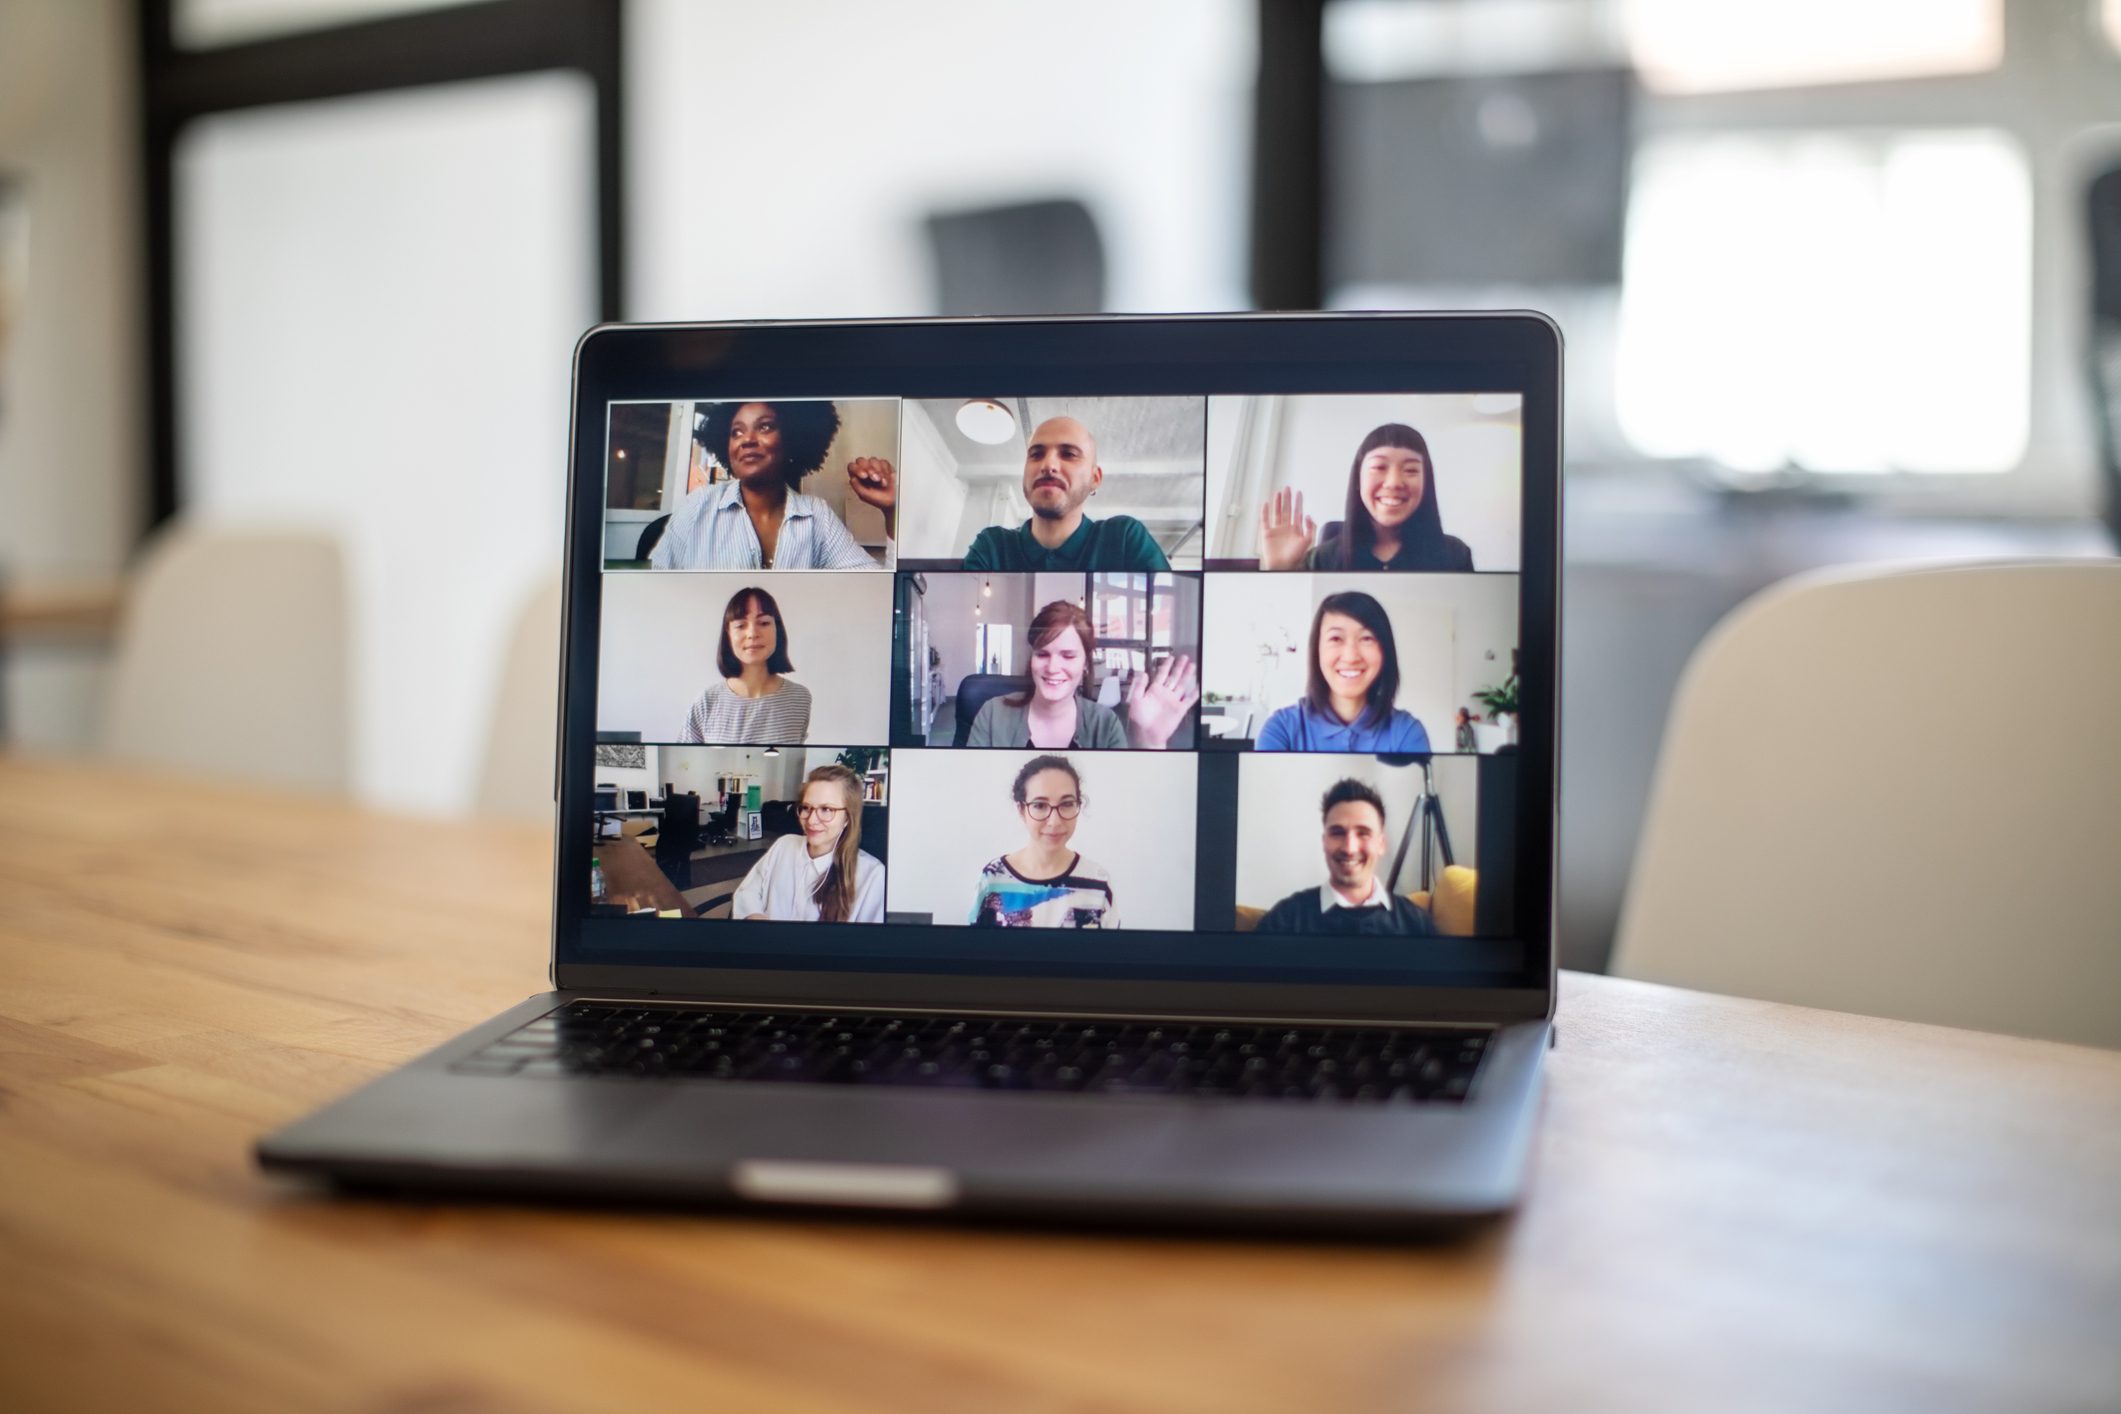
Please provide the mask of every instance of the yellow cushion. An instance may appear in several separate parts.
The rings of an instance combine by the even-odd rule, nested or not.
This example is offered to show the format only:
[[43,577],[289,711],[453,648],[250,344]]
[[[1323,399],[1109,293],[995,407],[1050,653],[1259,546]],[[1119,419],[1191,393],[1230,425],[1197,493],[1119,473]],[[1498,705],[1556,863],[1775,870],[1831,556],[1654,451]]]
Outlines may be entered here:
[[1472,936],[1475,928],[1475,906],[1477,887],[1477,871],[1466,866],[1448,865],[1441,872],[1433,903],[1429,891],[1414,891],[1407,896],[1414,902],[1428,910],[1440,934],[1448,936]]
[[1236,930],[1240,932],[1249,932],[1254,930],[1266,911],[1265,909],[1241,905],[1236,905]]

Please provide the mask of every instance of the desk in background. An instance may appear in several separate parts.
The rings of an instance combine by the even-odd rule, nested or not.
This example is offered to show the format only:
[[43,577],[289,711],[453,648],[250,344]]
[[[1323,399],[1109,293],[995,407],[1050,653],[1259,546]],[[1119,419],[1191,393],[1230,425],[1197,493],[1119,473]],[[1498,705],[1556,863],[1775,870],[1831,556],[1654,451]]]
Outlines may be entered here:
[[536,827],[406,823],[342,805],[0,757],[0,1408],[774,1409],[1223,1411],[1394,1408],[1674,1411],[2112,1410],[2121,1383],[2121,1055],[1567,975],[1531,1189],[1517,1218],[1454,1245],[1294,1244],[330,1198],[265,1177],[250,1162],[254,1139],[544,986],[549,841]]

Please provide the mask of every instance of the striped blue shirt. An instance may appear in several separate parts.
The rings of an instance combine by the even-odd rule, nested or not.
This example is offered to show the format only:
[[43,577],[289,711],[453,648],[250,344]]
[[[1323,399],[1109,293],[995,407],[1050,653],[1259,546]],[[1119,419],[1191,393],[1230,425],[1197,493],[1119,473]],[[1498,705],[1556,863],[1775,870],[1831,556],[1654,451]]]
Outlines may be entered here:
[[885,567],[860,545],[826,503],[816,497],[790,491],[772,565],[767,567],[755,528],[742,503],[740,482],[730,480],[707,485],[686,495],[672,513],[664,533],[649,556],[653,569],[701,570],[770,568],[777,569],[879,570]]

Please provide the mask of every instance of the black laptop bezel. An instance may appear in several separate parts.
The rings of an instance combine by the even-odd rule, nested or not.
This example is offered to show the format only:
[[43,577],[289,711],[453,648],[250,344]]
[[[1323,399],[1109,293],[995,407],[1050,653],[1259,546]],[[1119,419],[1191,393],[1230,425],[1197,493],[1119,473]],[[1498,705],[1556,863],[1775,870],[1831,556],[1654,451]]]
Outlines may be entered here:
[[[1507,312],[1471,314],[1263,314],[597,326],[577,344],[570,434],[551,979],[561,991],[820,1006],[1420,1022],[1501,1021],[1553,1014],[1559,639],[1561,337],[1543,314]],[[1524,950],[1517,970],[1412,984],[980,974],[959,970],[869,971],[802,958],[789,968],[673,963],[604,949],[586,957],[587,893],[563,882],[588,877],[602,551],[606,406],[614,401],[683,400],[769,388],[790,396],[948,397],[1003,384],[1059,396],[1199,392],[1518,391],[1524,394],[1519,747],[1519,816],[1515,914]],[[900,931],[916,956],[935,929],[886,924],[863,929]]]

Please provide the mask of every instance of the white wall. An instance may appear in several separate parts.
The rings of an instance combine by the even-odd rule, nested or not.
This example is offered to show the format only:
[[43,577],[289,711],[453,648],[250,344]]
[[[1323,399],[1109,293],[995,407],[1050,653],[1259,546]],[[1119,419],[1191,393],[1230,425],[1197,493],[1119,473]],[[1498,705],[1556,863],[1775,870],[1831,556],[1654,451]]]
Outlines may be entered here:
[[[1255,736],[1267,713],[1301,699],[1305,691],[1310,626],[1318,604],[1327,594],[1358,589],[1379,600],[1392,624],[1402,678],[1396,704],[1421,721],[1435,750],[1451,751],[1456,709],[1471,704],[1470,694],[1507,678],[1517,634],[1519,581],[1515,575],[1357,574],[1288,573],[1216,573],[1206,576],[1202,690],[1255,701],[1260,710],[1252,728]],[[1276,648],[1271,659],[1262,659],[1262,644]]]
[[748,584],[766,588],[781,608],[795,670],[788,676],[809,688],[813,697],[809,741],[828,744],[880,744],[887,743],[892,577],[878,572],[689,572],[617,571],[604,575],[597,721],[601,730],[638,731],[647,739],[675,740],[693,703],[720,674],[715,661],[723,614],[731,595]]
[[983,522],[969,500],[956,456],[935,421],[945,403],[909,400],[903,404],[900,473],[902,504],[898,522],[900,553],[910,557],[946,558],[962,554],[972,532],[964,528],[969,516],[974,530]]
[[[982,623],[1012,624],[1018,628],[1014,666],[1021,672],[1027,660],[1022,631],[1044,600],[1037,598],[1039,576],[1018,573],[972,574],[934,571],[924,576],[928,588],[923,600],[929,624],[931,645],[941,651],[945,693],[954,695],[961,679],[977,670],[977,626]],[[1072,582],[1071,599],[1081,593],[1082,577],[1060,576]],[[975,616],[975,605],[983,611]]]
[[[1321,527],[1343,517],[1348,479],[1357,449],[1370,431],[1385,423],[1400,422],[1421,432],[1430,449],[1444,530],[1468,544],[1478,571],[1519,569],[1523,431],[1517,406],[1486,402],[1473,395],[1394,395],[1210,398],[1208,418],[1208,498],[1211,558],[1256,557],[1258,515],[1269,493],[1289,486],[1303,492],[1306,513]],[[1240,431],[1249,417],[1269,435],[1241,469],[1237,464]]]
[[[143,518],[142,351],[133,96],[134,6],[117,0],[0,4],[0,171],[19,180],[29,223],[27,281],[0,340],[0,570],[11,588],[56,581],[113,579],[123,566]],[[11,644],[1,682],[7,697],[1,715],[12,743],[52,750],[85,751],[99,739],[104,668],[96,653]]]
[[917,7],[836,0],[767,7],[744,0],[634,0],[626,24],[632,209],[629,314],[639,319],[894,315],[934,312],[930,255],[921,221],[935,211],[1066,193],[1084,198],[1105,236],[1110,307],[1126,310],[1244,308],[1246,205],[1254,19],[1251,7],[1222,0],[1090,0],[1060,8],[1019,0],[928,0]]
[[186,130],[176,161],[181,492],[190,518],[210,524],[296,524],[335,532],[347,547],[354,625],[353,775],[357,795],[391,807],[450,812],[469,805],[503,654],[523,603],[560,566],[571,350],[594,313],[593,93],[582,76],[532,75],[215,116]]
[[617,767],[599,763],[594,766],[593,782],[598,785],[610,785],[625,790],[645,790],[652,799],[661,796],[664,779],[658,746],[650,745],[643,748],[646,763],[644,767]]
[[[1026,830],[1010,793],[1014,775],[1033,752],[934,749],[894,751],[892,794],[893,867],[886,896],[891,912],[926,912],[942,925],[967,923],[983,864],[1026,843]],[[1197,768],[1193,754],[1071,752],[1087,802],[1070,846],[1110,872],[1122,927],[1191,929],[1193,917]]]
[[[765,756],[763,747],[708,747],[667,745],[647,748],[654,759],[659,757],[661,774],[657,784],[666,779],[681,793],[698,793],[702,798],[702,810],[712,810],[717,797],[716,781],[725,774],[741,774],[761,787],[761,800],[793,800],[801,781],[811,767],[833,758],[832,750],[784,750],[772,757]],[[597,779],[610,779],[601,768]]]
[[[1270,752],[1245,754],[1240,760],[1237,866],[1237,904],[1265,909],[1297,889],[1314,888],[1326,881],[1320,799],[1333,783],[1346,777],[1361,780],[1377,788],[1387,807],[1389,845],[1378,875],[1386,878],[1419,796],[1421,775],[1415,767],[1389,767],[1373,757]],[[1433,764],[1433,776],[1457,863],[1478,868],[1478,761],[1469,757],[1438,757]],[[1418,837],[1412,841],[1399,883],[1401,893],[1419,888]]]

